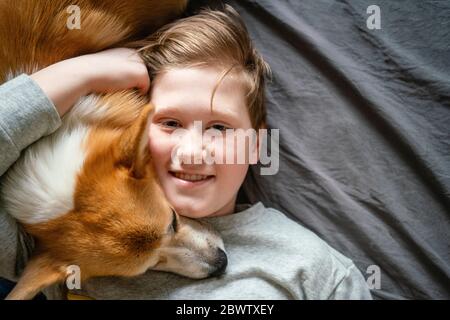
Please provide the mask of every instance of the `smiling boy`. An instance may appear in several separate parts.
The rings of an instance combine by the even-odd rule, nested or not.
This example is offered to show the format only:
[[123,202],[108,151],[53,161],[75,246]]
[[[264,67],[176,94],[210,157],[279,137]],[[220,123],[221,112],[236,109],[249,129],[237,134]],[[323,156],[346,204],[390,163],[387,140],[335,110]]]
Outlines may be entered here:
[[[194,280],[163,272],[148,272],[136,279],[110,278],[93,279],[84,284],[81,293],[94,298],[109,299],[372,299],[364,278],[351,261],[328,245],[313,233],[274,209],[267,208],[260,202],[253,205],[235,205],[238,192],[251,163],[206,163],[205,157],[208,153],[236,159],[237,153],[251,151],[238,149],[235,144],[220,144],[201,139],[210,132],[221,133],[224,140],[231,139],[236,140],[236,136],[224,134],[225,130],[257,130],[265,127],[264,80],[270,69],[252,45],[246,29],[239,16],[230,6],[221,11],[203,10],[198,14],[176,22],[163,28],[151,38],[141,53],[152,74],[151,100],[155,108],[148,127],[149,145],[158,177],[166,196],[179,214],[194,218],[202,218],[213,225],[222,235],[228,255],[228,268],[223,276],[200,280]],[[190,160],[200,158],[200,163]],[[256,141],[257,149],[262,141]]]
[[[211,93],[222,72],[221,67],[203,66],[188,68],[174,68],[161,74],[156,78],[152,92],[152,101],[155,106],[155,112],[152,118],[149,131],[151,153],[156,160],[155,167],[161,184],[166,195],[179,214],[193,218],[197,218],[230,214],[234,212],[237,192],[243,181],[247,172],[249,164],[215,164],[209,165],[204,162],[199,165],[185,160],[193,159],[197,156],[204,157],[208,148],[215,149],[217,158],[218,148],[200,142],[204,139],[195,128],[196,121],[202,126],[203,131],[220,130],[224,135],[226,141],[225,130],[234,129],[252,129],[252,124],[246,107],[245,94],[246,87],[242,85],[238,74],[228,74],[219,85],[214,96],[214,105],[211,111],[210,106]],[[181,128],[185,131],[174,140],[173,133]],[[173,152],[174,147],[178,147],[177,153]]]

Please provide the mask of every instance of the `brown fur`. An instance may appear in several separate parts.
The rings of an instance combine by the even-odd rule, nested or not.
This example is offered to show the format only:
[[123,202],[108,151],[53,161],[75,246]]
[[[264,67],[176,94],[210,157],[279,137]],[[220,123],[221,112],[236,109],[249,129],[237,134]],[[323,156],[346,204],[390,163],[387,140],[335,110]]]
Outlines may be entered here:
[[[74,264],[80,266],[82,279],[98,276],[116,275],[129,276],[144,272],[149,266],[149,260],[153,266],[167,263],[168,257],[154,252],[165,244],[185,243],[189,233],[186,228],[186,219],[181,219],[180,228],[186,230],[174,235],[167,231],[173,216],[172,210],[156,180],[147,146],[146,124],[153,107],[144,99],[129,92],[104,95],[98,104],[98,108],[105,108],[105,112],[100,116],[87,115],[83,120],[91,129],[85,146],[87,157],[77,178],[73,210],[53,220],[33,225],[25,225],[26,230],[36,238],[36,250],[17,285],[8,298],[13,299],[30,298],[47,286],[65,278],[67,266]],[[147,33],[179,14],[186,5],[186,0],[138,0],[132,1],[98,0],[59,0],[55,1],[39,0],[1,0],[0,6],[0,84],[9,72],[30,72],[35,68],[40,69],[55,62],[85,53],[90,53],[121,44]],[[76,4],[81,7],[81,30],[70,30],[66,28],[67,13],[65,7]],[[70,122],[70,113],[65,121]]]
[[[169,21],[181,13],[185,7],[188,0],[139,0],[127,1],[105,0],[57,0],[53,1],[45,0],[1,0],[0,5],[0,38],[2,50],[0,50],[0,83],[5,81],[4,76],[11,70],[20,70],[30,74],[34,65],[40,69],[58,61],[87,53],[91,53],[117,46],[133,39],[147,35],[163,24]],[[79,5],[81,12],[81,29],[69,30],[66,25],[69,14],[66,10],[69,5]]]

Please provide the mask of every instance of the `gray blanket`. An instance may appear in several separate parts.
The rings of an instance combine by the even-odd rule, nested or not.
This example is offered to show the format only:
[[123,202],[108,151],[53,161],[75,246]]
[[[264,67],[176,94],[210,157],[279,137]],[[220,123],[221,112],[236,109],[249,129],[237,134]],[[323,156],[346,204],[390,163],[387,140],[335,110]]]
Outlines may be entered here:
[[[373,297],[383,299],[450,298],[450,1],[328,0],[241,0],[228,2],[241,13],[258,48],[273,69],[273,78],[267,90],[269,128],[280,128],[280,171],[274,176],[260,176],[258,167],[253,168],[247,177],[241,197],[252,202],[261,201],[267,206],[275,207],[316,233],[338,250],[350,257],[374,286]],[[366,13],[371,4],[379,5],[381,29],[370,29],[376,22],[374,12]],[[206,2],[214,6],[210,1],[191,1],[192,11]],[[373,282],[378,266],[380,273],[380,286]]]

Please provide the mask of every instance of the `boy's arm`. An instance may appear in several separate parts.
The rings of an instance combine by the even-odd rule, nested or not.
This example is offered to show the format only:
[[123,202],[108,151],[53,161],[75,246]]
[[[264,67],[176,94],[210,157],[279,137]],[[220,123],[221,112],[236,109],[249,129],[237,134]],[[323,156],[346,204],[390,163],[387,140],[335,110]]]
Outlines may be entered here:
[[146,66],[135,50],[124,48],[115,48],[92,54],[77,57],[58,62],[31,75],[31,78],[36,81],[48,97],[52,100],[61,116],[71,108],[81,96],[84,96],[90,93],[100,93],[113,92],[133,88],[138,88],[143,95],[149,90],[150,81]]
[[32,237],[22,230],[15,219],[4,211],[0,203],[0,277],[15,281],[16,281],[18,276],[25,266],[26,261],[28,260],[33,248],[34,244]]
[[[0,175],[4,173],[19,157],[21,150],[41,137],[50,133],[57,129],[61,122],[59,115],[53,104],[35,82],[28,75],[22,75],[0,86]],[[26,234],[22,232],[14,218],[13,218],[3,210],[0,198],[0,277],[14,280],[18,271],[17,267],[21,268],[28,255],[28,248],[32,243]]]
[[22,75],[0,86],[0,177],[14,161],[16,161],[23,149],[38,139],[55,131],[61,123],[60,119],[80,97],[92,93],[102,93],[111,92],[133,88],[138,88],[143,94],[148,91],[150,82],[146,66],[133,49],[118,48],[65,60],[38,71],[30,76]]
[[0,86],[0,176],[17,160],[22,150],[29,145],[43,136],[51,133],[59,127],[61,121],[57,111],[54,105],[35,82],[28,75],[22,75]]
[[[22,75],[0,86],[0,178],[6,171],[19,157],[22,150],[42,137],[55,131],[61,124],[61,116],[83,95],[93,92],[101,93],[137,88],[143,93],[147,92],[150,83],[146,67],[134,50],[119,48],[70,59],[57,63],[39,71],[30,76]],[[27,235],[10,215],[4,211],[0,197],[0,276],[13,280],[26,261],[32,245],[32,238]]]

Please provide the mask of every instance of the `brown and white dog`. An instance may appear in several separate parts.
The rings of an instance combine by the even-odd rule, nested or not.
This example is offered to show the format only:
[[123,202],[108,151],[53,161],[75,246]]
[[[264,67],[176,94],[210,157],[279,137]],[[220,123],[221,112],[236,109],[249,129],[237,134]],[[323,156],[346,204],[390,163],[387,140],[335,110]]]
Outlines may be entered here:
[[[67,266],[79,265],[82,280],[97,276],[131,276],[143,273],[149,269],[173,272],[192,278],[201,278],[220,273],[227,264],[222,241],[216,232],[203,223],[178,216],[166,200],[153,172],[152,159],[148,149],[147,124],[152,107],[145,98],[130,91],[99,96],[93,95],[82,98],[64,118],[61,128],[27,148],[19,159],[2,178],[1,195],[6,210],[16,218],[35,239],[36,248],[17,285],[7,298],[12,299],[30,299],[45,287],[64,280],[67,275]],[[186,5],[187,0],[137,0],[124,2],[113,0],[22,0],[1,0],[0,5],[0,84],[22,73],[32,73],[55,62],[86,53],[91,53],[139,39],[181,13]],[[70,5],[78,5],[81,10],[81,29],[69,30],[66,25],[68,15],[66,9]]]

